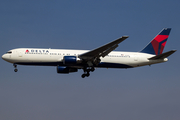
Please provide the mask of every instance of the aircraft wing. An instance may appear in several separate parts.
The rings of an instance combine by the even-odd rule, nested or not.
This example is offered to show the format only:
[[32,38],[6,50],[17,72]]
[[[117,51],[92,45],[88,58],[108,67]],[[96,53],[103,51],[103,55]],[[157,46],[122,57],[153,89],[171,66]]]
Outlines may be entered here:
[[127,36],[122,36],[122,37],[109,43],[97,48],[87,52],[80,55],[79,54],[79,58],[83,59],[87,61],[91,60],[90,61],[95,59],[99,59],[100,57],[104,57],[110,53],[112,51],[118,47],[118,44],[125,40],[125,39],[129,37]]

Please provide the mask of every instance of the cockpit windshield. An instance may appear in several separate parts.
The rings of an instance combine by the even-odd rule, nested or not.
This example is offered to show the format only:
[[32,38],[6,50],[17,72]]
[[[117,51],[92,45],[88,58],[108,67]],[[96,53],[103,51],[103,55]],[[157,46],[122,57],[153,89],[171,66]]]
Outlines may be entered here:
[[13,51],[9,51],[5,53],[10,54],[13,53],[11,52]]

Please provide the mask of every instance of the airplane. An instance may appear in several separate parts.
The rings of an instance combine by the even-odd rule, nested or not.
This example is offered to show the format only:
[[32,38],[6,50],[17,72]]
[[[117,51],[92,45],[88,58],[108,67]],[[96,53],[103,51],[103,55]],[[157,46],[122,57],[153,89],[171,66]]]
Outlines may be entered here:
[[57,73],[68,74],[68,73],[77,72],[79,68],[80,69],[83,69],[84,73],[82,74],[81,78],[89,77],[90,73],[91,72],[92,72],[97,68],[131,68],[160,63],[168,61],[167,57],[177,51],[173,50],[163,53],[163,50],[165,46],[171,30],[171,28],[164,28],[162,30],[145,48],[138,52],[133,52],[113,51],[120,45],[117,45],[129,37],[127,36],[122,36],[122,37],[104,45],[92,50],[83,50],[61,49],[51,49],[29,48],[19,48],[10,50],[3,55],[2,54],[2,59],[10,63],[13,63],[14,69],[15,72],[18,72],[17,65],[27,65],[52,66],[56,66],[57,68]]

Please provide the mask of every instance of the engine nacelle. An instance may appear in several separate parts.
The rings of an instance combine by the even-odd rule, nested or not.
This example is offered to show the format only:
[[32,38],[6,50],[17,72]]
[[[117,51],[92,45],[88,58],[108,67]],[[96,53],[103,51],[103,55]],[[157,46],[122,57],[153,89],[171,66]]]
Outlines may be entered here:
[[66,73],[77,72],[79,70],[77,68],[73,68],[60,66],[57,66],[57,73]]
[[64,56],[63,60],[63,64],[68,65],[73,65],[81,62],[81,60],[75,56]]

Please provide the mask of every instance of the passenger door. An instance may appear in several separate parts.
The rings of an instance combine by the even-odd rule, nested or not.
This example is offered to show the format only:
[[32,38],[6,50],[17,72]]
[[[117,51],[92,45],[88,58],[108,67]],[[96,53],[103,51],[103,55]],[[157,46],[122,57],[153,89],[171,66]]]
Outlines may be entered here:
[[18,51],[18,55],[19,57],[23,57],[23,55],[22,51]]

